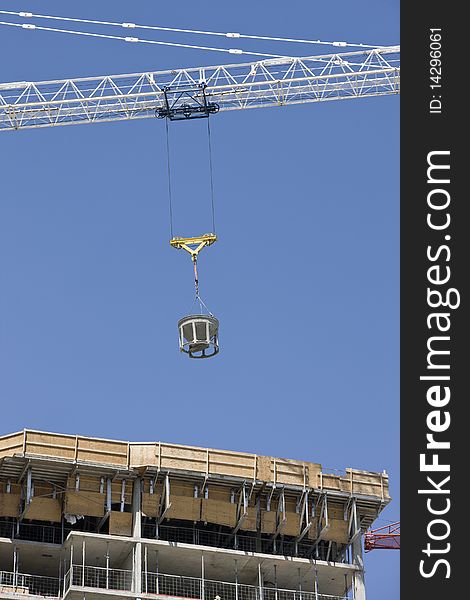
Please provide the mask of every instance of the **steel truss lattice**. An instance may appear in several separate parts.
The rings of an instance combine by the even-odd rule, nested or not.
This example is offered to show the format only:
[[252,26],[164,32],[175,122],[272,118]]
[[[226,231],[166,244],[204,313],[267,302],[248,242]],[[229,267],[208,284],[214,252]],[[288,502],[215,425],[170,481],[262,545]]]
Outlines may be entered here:
[[156,111],[164,106],[164,89],[176,90],[181,87],[199,89],[203,86],[208,100],[218,105],[222,111],[379,96],[399,93],[400,71],[400,47],[394,46],[363,51],[298,58],[273,59],[248,63],[121,75],[38,82],[21,82],[0,84],[0,130],[14,130],[105,121],[127,120],[154,117]]

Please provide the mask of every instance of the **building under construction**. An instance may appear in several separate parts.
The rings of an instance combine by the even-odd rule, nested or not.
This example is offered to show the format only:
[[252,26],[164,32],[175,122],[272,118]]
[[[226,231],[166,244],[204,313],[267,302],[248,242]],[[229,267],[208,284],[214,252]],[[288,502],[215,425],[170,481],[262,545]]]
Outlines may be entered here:
[[27,596],[87,600],[121,598],[220,600],[302,600],[365,599],[362,536],[389,501],[388,475],[348,468],[342,473],[329,473],[318,463],[157,442],[128,442],[26,430],[0,437],[0,598]]

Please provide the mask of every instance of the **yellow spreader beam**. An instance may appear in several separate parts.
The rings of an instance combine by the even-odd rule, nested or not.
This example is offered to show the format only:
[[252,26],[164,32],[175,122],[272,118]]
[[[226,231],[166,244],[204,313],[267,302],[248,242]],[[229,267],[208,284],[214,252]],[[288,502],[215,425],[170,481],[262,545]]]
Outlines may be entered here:
[[187,251],[191,256],[194,262],[196,261],[199,253],[204,247],[212,245],[213,243],[217,241],[217,237],[214,233],[210,233],[197,237],[185,238],[179,237],[175,237],[170,240],[170,245],[175,248],[179,249],[183,249]]

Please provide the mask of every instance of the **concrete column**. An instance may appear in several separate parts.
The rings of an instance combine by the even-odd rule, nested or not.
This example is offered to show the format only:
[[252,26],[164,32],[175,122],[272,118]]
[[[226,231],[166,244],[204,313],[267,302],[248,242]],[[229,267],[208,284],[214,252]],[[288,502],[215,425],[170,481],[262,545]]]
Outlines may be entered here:
[[142,557],[141,526],[142,513],[141,512],[141,478],[134,479],[133,488],[132,513],[133,517],[133,537],[136,541],[135,542],[133,567],[134,569],[133,577],[134,583],[134,592],[138,595],[142,593]]
[[353,596],[354,600],[366,600],[364,569],[362,545],[362,535],[357,535],[354,539],[352,545],[353,564],[361,569],[354,572],[353,581]]

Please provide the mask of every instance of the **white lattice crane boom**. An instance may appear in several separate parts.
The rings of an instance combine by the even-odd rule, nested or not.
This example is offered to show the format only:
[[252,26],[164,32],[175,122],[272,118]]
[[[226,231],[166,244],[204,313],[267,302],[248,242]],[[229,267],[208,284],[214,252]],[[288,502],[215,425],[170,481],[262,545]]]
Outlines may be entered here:
[[139,119],[152,117],[170,103],[172,108],[183,110],[189,98],[196,104],[208,103],[223,111],[380,96],[399,93],[400,73],[399,63],[400,51],[399,45],[337,54],[329,54],[299,58],[278,58],[238,64],[149,72],[133,74],[36,82],[20,82],[0,84],[0,131],[110,121]]

